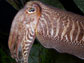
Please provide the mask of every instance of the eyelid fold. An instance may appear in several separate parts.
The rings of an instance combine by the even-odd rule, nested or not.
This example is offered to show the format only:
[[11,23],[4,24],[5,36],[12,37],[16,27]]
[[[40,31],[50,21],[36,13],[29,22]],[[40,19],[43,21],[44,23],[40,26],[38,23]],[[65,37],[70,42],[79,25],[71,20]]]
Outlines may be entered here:
[[[30,13],[29,14],[37,12],[39,4],[38,6],[38,4],[34,2],[31,6],[26,9],[26,13]],[[32,9],[36,10],[32,12],[30,12],[28,11]]]
[[36,12],[36,10],[32,11],[33,8],[28,8],[26,11],[26,13],[30,14]]

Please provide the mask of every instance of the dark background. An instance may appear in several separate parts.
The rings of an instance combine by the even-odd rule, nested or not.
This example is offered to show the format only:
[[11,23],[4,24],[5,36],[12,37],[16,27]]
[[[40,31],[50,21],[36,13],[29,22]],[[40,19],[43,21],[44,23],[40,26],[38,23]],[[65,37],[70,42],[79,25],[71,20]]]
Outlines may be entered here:
[[[19,10],[17,10],[10,5],[9,3],[4,0],[0,0],[0,49],[1,47],[0,51],[4,50],[3,51],[2,53],[0,53],[0,62],[2,62],[6,60],[7,61],[10,59],[6,58],[6,59],[2,61],[3,57],[1,56],[3,56],[3,52],[4,52],[4,55],[5,53],[8,57],[10,55],[8,47],[8,39],[11,25],[12,21],[14,17],[18,11]],[[74,0],[59,0],[67,11],[69,11],[82,15],[84,15],[81,11],[76,5],[73,1]],[[77,58],[78,62],[76,63],[81,62],[82,63],[83,60],[81,60]]]
[[4,49],[4,51],[8,52],[6,51],[8,48],[8,38],[11,25],[12,21],[14,17],[17,12],[17,10],[16,10],[8,3],[4,0],[0,0],[0,47]]
[[14,9],[9,3],[4,0],[0,0],[0,63],[8,63],[10,57],[8,56],[10,55],[8,47],[8,41],[9,33],[12,21],[14,17],[17,12],[18,11]]

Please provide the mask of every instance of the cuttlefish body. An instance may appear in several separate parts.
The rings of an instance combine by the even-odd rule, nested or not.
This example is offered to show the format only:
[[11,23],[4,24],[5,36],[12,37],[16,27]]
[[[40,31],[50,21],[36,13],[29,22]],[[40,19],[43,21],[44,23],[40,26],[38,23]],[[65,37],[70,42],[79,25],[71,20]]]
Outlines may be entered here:
[[35,39],[36,37],[42,45],[47,48],[53,48],[57,50],[59,52],[64,53],[68,53],[78,57],[82,59],[84,58],[84,16],[82,16],[69,12],[55,8],[51,6],[46,5],[38,1],[31,1],[27,3],[23,9],[21,9],[15,17],[13,21],[8,43],[11,54],[12,57],[16,59],[16,61],[20,63],[20,62],[23,63],[28,63],[28,58],[30,50]]

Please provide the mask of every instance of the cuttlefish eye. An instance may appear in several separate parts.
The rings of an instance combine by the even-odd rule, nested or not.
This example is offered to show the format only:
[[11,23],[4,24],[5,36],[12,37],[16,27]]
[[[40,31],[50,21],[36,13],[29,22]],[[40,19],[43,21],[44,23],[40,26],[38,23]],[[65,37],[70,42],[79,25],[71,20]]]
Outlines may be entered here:
[[35,8],[29,8],[28,11],[28,13],[34,13],[36,11]]

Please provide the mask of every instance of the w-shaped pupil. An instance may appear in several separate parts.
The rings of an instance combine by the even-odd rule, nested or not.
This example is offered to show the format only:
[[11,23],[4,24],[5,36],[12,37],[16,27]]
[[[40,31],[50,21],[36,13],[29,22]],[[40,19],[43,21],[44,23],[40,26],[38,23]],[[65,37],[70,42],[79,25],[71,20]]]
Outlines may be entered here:
[[30,12],[34,12],[36,10],[34,8],[30,8],[29,11]]

